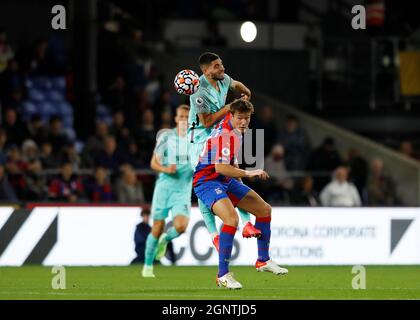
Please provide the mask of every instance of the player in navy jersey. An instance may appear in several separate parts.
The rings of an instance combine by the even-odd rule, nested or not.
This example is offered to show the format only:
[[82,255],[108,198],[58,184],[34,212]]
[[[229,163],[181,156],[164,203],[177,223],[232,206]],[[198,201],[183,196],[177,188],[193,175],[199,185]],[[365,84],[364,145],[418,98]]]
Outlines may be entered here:
[[212,132],[200,157],[194,174],[193,183],[194,191],[199,199],[216,215],[223,221],[219,243],[219,268],[216,282],[218,286],[233,289],[239,289],[243,286],[233,278],[233,273],[229,272],[229,263],[231,256],[234,236],[236,232],[239,219],[235,207],[240,208],[256,216],[255,227],[262,231],[261,237],[257,240],[258,246],[258,256],[255,266],[258,271],[271,272],[275,274],[287,274],[288,270],[280,267],[269,258],[269,246],[271,234],[271,206],[267,203],[254,191],[239,180],[245,177],[256,177],[267,180],[268,174],[261,169],[251,171],[239,169],[237,165],[237,156],[242,143],[242,135],[248,127],[253,109],[253,105],[247,100],[238,100],[230,105],[230,113],[216,127]]

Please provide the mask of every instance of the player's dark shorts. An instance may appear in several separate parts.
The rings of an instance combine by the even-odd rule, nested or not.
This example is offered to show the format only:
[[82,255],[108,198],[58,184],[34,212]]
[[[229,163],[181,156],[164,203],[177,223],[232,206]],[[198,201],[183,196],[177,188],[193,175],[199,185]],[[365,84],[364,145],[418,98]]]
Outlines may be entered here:
[[194,191],[198,198],[211,210],[213,205],[219,200],[225,198],[229,198],[235,208],[238,203],[251,189],[247,186],[241,182],[235,179],[230,179],[230,182],[224,182],[213,180],[207,181],[198,185],[194,187]]

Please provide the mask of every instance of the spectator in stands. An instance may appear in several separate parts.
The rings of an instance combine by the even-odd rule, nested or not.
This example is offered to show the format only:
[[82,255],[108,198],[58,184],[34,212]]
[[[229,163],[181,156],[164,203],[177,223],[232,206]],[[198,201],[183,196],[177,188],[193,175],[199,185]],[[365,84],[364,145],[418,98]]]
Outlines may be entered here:
[[368,204],[372,206],[390,206],[397,205],[399,201],[398,201],[396,193],[396,187],[394,182],[389,176],[385,175],[384,170],[384,165],[382,159],[376,158],[372,160],[370,166],[371,169],[368,181],[367,195],[368,199]]
[[279,139],[280,143],[284,146],[286,152],[285,159],[286,166],[288,170],[293,171],[298,171],[306,169],[306,162],[309,152],[310,145],[309,144],[309,140],[305,131],[300,125],[299,119],[294,115],[288,115],[285,129],[281,131]]
[[128,163],[132,165],[133,167],[137,169],[146,167],[145,163],[142,160],[142,154],[137,143],[132,139],[129,144],[128,157]]
[[121,182],[117,188],[118,192],[118,201],[122,203],[132,203],[139,204],[144,202],[144,195],[142,183],[138,181],[135,170],[130,166],[126,166],[123,170],[123,174]]
[[40,159],[43,168],[46,169],[54,169],[59,167],[60,166],[60,162],[58,157],[54,156],[52,152],[53,148],[50,142],[46,141],[41,144]]
[[7,136],[6,131],[2,128],[0,128],[0,163],[6,163],[6,152]]
[[356,188],[352,183],[348,182],[348,169],[343,166],[339,166],[334,172],[334,178],[330,183],[325,186],[320,195],[320,199],[323,206],[334,206],[341,207],[339,206],[352,207],[361,206],[361,200],[358,192]]
[[22,159],[22,155],[18,146],[13,144],[8,150],[7,156],[6,169],[8,173],[8,180],[10,184],[14,189],[18,197],[22,198],[24,194],[24,189],[26,184],[25,181],[25,174],[28,168],[28,163]]
[[16,110],[10,108],[5,111],[5,121],[3,125],[4,130],[6,131],[7,137],[7,144],[10,145],[19,145],[22,143],[23,137],[23,133],[24,131],[22,126],[18,119]]
[[123,112],[129,103],[129,97],[127,91],[126,85],[126,81],[122,75],[117,75],[113,80],[112,84],[108,88],[108,89],[104,96],[104,100],[105,104],[110,106],[112,113],[119,111]]
[[140,150],[142,150],[143,155],[143,159],[142,159],[144,163],[148,163],[152,156],[154,145],[155,145],[156,131],[154,123],[154,116],[153,111],[149,109],[144,112],[142,122],[140,129],[136,134],[136,138],[139,143]]
[[366,160],[361,156],[356,148],[350,148],[348,152],[347,163],[350,169],[349,175],[350,179],[355,185],[362,199],[364,199],[365,190],[367,181],[368,169],[368,165]]
[[169,129],[173,128],[173,120],[172,122],[173,117],[170,111],[165,111],[161,113],[161,122],[160,129]]
[[7,35],[7,34],[4,30],[0,30],[0,74],[4,72],[8,66],[8,62],[14,57],[14,53],[11,47],[8,42]]
[[290,176],[286,168],[284,158],[285,151],[281,144],[277,144],[272,147],[270,154],[265,159],[264,166],[266,171],[270,176],[269,180],[264,181],[265,189],[264,193],[268,200],[272,202],[278,200],[278,199],[287,200],[289,199],[290,193],[293,187],[293,181]]
[[106,168],[113,171],[114,174],[119,171],[120,166],[128,161],[127,156],[120,151],[117,147],[117,143],[115,137],[110,135],[105,138],[104,145],[104,149],[98,155],[95,160],[95,164]]
[[38,146],[41,146],[43,142],[47,140],[48,132],[47,128],[46,128],[42,122],[41,117],[39,113],[36,114],[35,113],[27,123],[24,132],[25,132],[24,136],[27,138],[32,140],[36,142]]
[[78,152],[77,152],[75,143],[69,141],[66,145],[62,146],[61,156],[60,157],[61,161],[63,161],[68,162],[72,164],[73,171],[78,171],[81,167],[81,158]]
[[147,237],[151,231],[151,228],[149,224],[150,216],[150,209],[142,209],[141,214],[142,221],[136,226],[134,237],[135,245],[135,251],[137,255],[135,259],[131,262],[132,264],[137,263],[144,263],[145,253],[145,249]]
[[51,65],[47,55],[48,47],[48,41],[45,39],[41,39],[36,43],[33,54],[30,61],[29,68],[29,73],[32,75],[40,76],[41,75],[48,75],[50,71]]
[[113,120],[111,128],[111,133],[116,139],[118,146],[120,150],[127,153],[128,152],[128,148],[130,141],[131,136],[129,128],[126,126],[124,113],[120,111],[118,111],[113,114]]
[[400,148],[399,151],[406,156],[411,158],[414,159],[419,160],[420,158],[418,154],[414,151],[413,145],[411,141],[404,141],[400,144]]
[[273,146],[278,140],[278,129],[275,120],[274,112],[272,106],[267,105],[262,107],[261,111],[257,113],[257,117],[255,117],[255,124],[249,126],[253,128],[264,129],[264,156],[267,156],[270,152]]
[[6,175],[4,165],[3,163],[0,163],[0,201],[5,202],[18,202],[19,200],[17,197],[13,188],[10,184]]
[[63,146],[68,144],[70,142],[67,136],[64,132],[62,124],[62,120],[61,117],[57,116],[53,116],[50,118],[49,127],[49,132],[47,138],[47,140],[51,143],[52,147],[52,152],[54,156],[58,157],[60,156],[60,152]]
[[323,176],[324,173],[332,172],[334,170],[341,164],[341,159],[336,149],[335,143],[334,139],[330,137],[326,137],[321,145],[312,152],[309,157],[308,161],[307,170],[314,173],[312,176],[314,176],[314,189],[318,192],[323,189],[325,185],[329,182],[329,176]]
[[42,172],[42,165],[40,160],[34,160],[28,163],[28,168],[25,175],[25,185],[23,193],[22,199],[28,201],[41,201],[46,199],[48,194],[47,182],[45,176]]
[[84,165],[88,167],[92,167],[96,158],[99,154],[104,148],[104,142],[109,133],[109,129],[107,123],[103,122],[104,121],[100,121],[96,123],[96,128],[95,135],[89,137],[83,149],[83,153],[82,157],[83,159]]
[[298,188],[294,191],[292,203],[295,205],[302,206],[318,206],[319,202],[317,194],[314,192],[313,187],[313,180],[311,176],[304,176],[306,177],[302,178],[298,184]]
[[68,162],[63,162],[60,167],[60,175],[56,178],[51,181],[48,187],[48,196],[50,200],[56,201],[60,201],[73,203],[83,201],[84,193],[84,189],[83,184],[80,178],[73,173],[72,164]]
[[24,87],[24,79],[20,72],[18,62],[14,59],[9,61],[7,69],[1,75],[0,71],[0,99],[3,104],[15,109],[19,108],[22,101],[22,94]]
[[87,183],[87,187],[86,188],[88,195],[89,200],[93,202],[113,202],[116,198],[114,192],[113,194],[112,186],[109,179],[108,171],[105,167],[97,166],[95,169],[95,176],[93,181]]

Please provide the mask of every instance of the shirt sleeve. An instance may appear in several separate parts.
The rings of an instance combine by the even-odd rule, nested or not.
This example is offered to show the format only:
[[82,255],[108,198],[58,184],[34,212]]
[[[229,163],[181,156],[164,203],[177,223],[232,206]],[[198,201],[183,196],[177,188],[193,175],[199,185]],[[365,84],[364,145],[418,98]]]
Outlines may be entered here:
[[223,82],[224,81],[228,89],[229,90],[233,90],[232,84],[233,86],[234,79],[227,74],[225,73]]
[[154,152],[158,157],[162,159],[164,157],[165,153],[165,152],[168,148],[168,142],[170,134],[169,132],[165,132],[158,136],[157,141]]
[[197,92],[197,94],[193,95],[190,100],[191,106],[195,108],[197,114],[210,113],[211,111],[210,104],[208,98],[207,98],[204,90]]

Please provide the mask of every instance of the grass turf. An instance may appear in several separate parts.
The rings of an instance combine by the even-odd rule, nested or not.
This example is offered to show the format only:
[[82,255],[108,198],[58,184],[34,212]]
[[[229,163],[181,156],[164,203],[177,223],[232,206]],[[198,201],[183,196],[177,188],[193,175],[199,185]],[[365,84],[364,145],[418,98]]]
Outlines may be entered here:
[[285,276],[277,276],[267,273],[257,273],[253,267],[232,266],[231,270],[243,286],[242,290],[233,291],[215,287],[216,267],[175,267],[155,266],[155,279],[145,279],[140,276],[140,266],[120,267],[66,267],[66,290],[53,290],[51,285],[53,277],[52,268],[39,266],[18,267],[0,267],[0,299],[136,299],[171,300],[180,299],[184,300],[261,299],[277,300],[290,299],[420,299],[420,266],[366,266],[366,290],[352,290],[352,280],[354,276],[351,266],[288,266],[289,274]]

